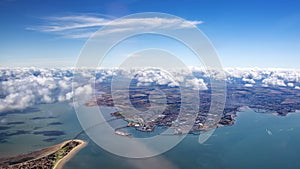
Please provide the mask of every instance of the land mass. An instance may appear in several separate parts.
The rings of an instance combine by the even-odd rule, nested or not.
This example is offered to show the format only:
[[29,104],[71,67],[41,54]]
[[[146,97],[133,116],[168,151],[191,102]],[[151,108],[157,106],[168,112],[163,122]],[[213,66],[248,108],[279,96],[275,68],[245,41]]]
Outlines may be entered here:
[[[194,121],[188,121],[194,114],[193,110],[186,110],[181,117],[181,119],[178,119],[182,102],[179,89],[175,87],[170,87],[166,85],[140,86],[134,85],[130,87],[129,93],[130,105],[122,102],[124,96],[128,95],[128,90],[123,90],[115,91],[115,97],[113,100],[109,81],[100,85],[96,85],[96,90],[101,92],[100,96],[86,103],[86,106],[113,107],[117,107],[117,111],[111,114],[114,117],[123,119],[128,122],[127,127],[133,127],[139,131],[152,132],[156,126],[170,127],[174,128],[174,134],[186,134],[186,132],[193,134],[197,134],[201,131],[209,130],[216,127],[232,125],[235,123],[235,118],[238,111],[242,108],[247,107],[259,113],[267,113],[282,116],[286,116],[288,113],[295,112],[300,109],[300,90],[288,87],[276,86],[267,87],[258,85],[250,88],[241,83],[227,83],[227,91],[225,107],[221,117],[213,118],[214,114],[209,113],[211,100],[213,94],[210,88],[206,90],[200,91],[199,95],[200,101],[199,105],[199,110]],[[154,107],[150,103],[151,92],[157,90],[163,91],[166,96],[166,108],[162,111],[147,111]],[[131,111],[126,111],[128,106],[133,106],[137,111],[137,113],[131,113]],[[192,130],[184,130],[185,127],[193,125]],[[117,106],[113,103],[116,98],[119,102]],[[161,107],[157,106],[156,109],[161,110],[163,105]],[[207,122],[211,120],[211,124]]]
[[10,169],[29,168],[33,168],[54,169],[61,169],[65,163],[81,149],[85,147],[87,143],[88,142],[86,142],[82,140],[68,140],[56,145],[45,148],[25,154],[14,156],[15,157],[0,158],[0,169]]

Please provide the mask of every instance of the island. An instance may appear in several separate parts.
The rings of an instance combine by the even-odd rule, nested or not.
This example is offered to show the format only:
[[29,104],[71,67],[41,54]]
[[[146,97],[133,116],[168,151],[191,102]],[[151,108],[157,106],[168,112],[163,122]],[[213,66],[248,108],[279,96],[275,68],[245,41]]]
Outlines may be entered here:
[[72,157],[80,150],[86,146],[87,142],[86,142],[82,140],[76,140],[78,139],[74,140],[71,140],[65,141],[59,144],[45,148],[25,154],[18,155],[13,157],[0,158],[0,169],[10,169],[29,168],[33,168],[54,169],[61,169],[66,162]]

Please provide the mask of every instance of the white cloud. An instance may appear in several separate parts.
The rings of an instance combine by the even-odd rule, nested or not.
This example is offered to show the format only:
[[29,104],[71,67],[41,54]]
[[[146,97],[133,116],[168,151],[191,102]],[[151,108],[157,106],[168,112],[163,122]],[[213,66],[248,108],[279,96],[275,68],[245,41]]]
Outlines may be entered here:
[[108,25],[113,29],[107,30],[103,33],[107,34],[126,31],[131,30],[135,30],[143,28],[143,29],[148,28],[159,27],[171,29],[183,29],[190,28],[196,25],[202,24],[202,21],[184,21],[179,19],[173,18],[146,17],[144,18],[130,18],[114,21],[110,19],[104,17],[84,15],[72,15],[68,16],[53,17],[43,18],[46,23],[45,25],[27,27],[28,30],[32,30],[37,31],[57,34],[69,38],[88,38],[100,28],[100,27]]
[[247,82],[253,84],[255,84],[255,81],[252,79],[247,78],[243,77],[242,80],[242,81]]
[[93,91],[93,90],[90,84],[82,86],[81,86],[76,89],[75,90],[75,95],[79,95],[77,96],[84,95],[90,95]]
[[203,79],[201,79],[193,78],[195,79],[187,80],[186,85],[187,87],[191,87],[195,90],[206,90],[208,89]]
[[247,84],[243,85],[246,87],[253,87],[253,84]]
[[172,87],[179,86],[178,82],[175,81],[173,77],[169,74],[165,72],[158,69],[147,69],[145,70],[141,70],[137,72],[137,74],[136,78],[138,82],[138,86],[148,86],[152,84],[163,85],[167,85]]
[[294,84],[292,83],[287,83],[287,86],[292,87],[294,87]]
[[[7,79],[0,82],[1,89],[0,94],[0,112],[12,110],[18,110],[23,109],[36,104],[45,103],[50,103],[68,101],[73,98],[72,89],[72,79],[66,75],[68,71],[67,70],[51,69],[21,68],[17,69],[0,69],[0,79]],[[90,89],[86,87],[80,93],[89,93]]]
[[275,77],[269,77],[265,79],[261,82],[268,86],[270,85],[273,86],[286,86],[285,82],[281,79],[279,79]]
[[[94,70],[84,69],[78,70],[78,75],[86,84],[80,81],[74,82],[72,80],[72,72],[67,69],[46,69],[28,68],[8,69],[0,68],[0,112],[3,112],[11,110],[23,109],[37,104],[70,101],[74,95],[88,95],[93,92],[92,83],[94,82],[99,83],[108,81],[112,76],[128,78],[135,77],[138,86],[160,85],[164,85],[172,87],[182,86],[185,87],[189,87],[195,90],[207,90],[209,82],[208,77],[210,77],[213,72],[197,68],[192,68],[192,70],[197,76],[193,76],[185,71],[178,70],[175,72],[169,72],[154,68],[138,70],[133,69],[128,70],[118,69],[102,69],[96,70],[96,75]],[[276,86],[287,87],[293,87],[296,89],[300,89],[300,70],[258,69],[226,69],[227,78],[230,83],[239,83],[242,81],[245,87]],[[73,94],[72,87],[74,86],[74,92]],[[211,76],[217,78],[219,76]]]

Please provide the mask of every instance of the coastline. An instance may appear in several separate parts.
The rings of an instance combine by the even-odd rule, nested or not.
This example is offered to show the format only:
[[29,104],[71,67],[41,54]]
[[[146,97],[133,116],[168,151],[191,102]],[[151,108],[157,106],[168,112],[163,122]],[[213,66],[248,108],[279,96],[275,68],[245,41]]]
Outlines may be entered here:
[[87,145],[86,141],[76,139],[68,140],[53,146],[48,147],[38,150],[30,152],[25,154],[21,154],[13,157],[1,158],[0,159],[0,169],[5,169],[30,168],[34,168],[41,167],[51,169],[59,169],[63,168],[64,164],[68,161],[79,151]]
[[[80,143],[79,145],[74,148],[65,156],[56,162],[56,163],[53,168],[54,169],[62,169],[65,164],[66,163],[77,153],[87,145],[87,142],[82,140],[78,140],[77,139],[73,140],[70,140],[72,141],[76,141]],[[70,141],[69,139],[69,141],[65,141],[64,144],[61,145],[61,148],[68,142]]]

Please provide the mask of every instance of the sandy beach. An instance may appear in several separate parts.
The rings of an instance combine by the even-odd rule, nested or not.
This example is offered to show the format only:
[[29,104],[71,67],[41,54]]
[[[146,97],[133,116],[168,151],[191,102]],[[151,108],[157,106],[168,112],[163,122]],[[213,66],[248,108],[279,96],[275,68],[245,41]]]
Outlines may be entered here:
[[[71,140],[73,141],[79,142],[80,144],[74,148],[65,156],[57,162],[53,168],[54,169],[62,169],[65,163],[69,161],[75,154],[87,145],[87,142],[82,140]],[[67,142],[71,141],[70,140],[68,141],[67,141],[63,143],[62,142],[61,149]]]
[[75,139],[77,140],[69,140],[53,146],[48,147],[35,151],[25,154],[21,154],[13,157],[1,158],[0,159],[0,169],[13,168],[33,168],[38,167],[59,169],[63,168],[63,165],[76,154],[76,153],[87,145],[87,141],[79,140]]

